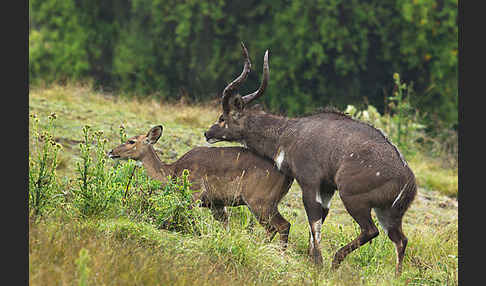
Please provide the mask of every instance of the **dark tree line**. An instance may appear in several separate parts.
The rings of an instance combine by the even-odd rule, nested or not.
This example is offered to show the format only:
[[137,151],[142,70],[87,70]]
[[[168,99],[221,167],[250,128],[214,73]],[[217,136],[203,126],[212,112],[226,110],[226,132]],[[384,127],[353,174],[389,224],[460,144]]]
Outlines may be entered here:
[[390,96],[393,88],[393,73],[398,72],[406,83],[413,83],[412,105],[428,115],[428,120],[439,120],[450,126],[457,123],[458,32],[457,19],[458,0],[313,0],[287,1],[275,0],[257,1],[135,0],[127,1],[105,0],[31,0],[29,4],[29,82],[92,79],[97,87],[123,92],[131,92],[140,96],[155,95],[164,98],[176,98],[183,93],[197,102],[215,98],[229,81],[241,72],[242,66],[240,42],[244,41],[250,53],[253,69],[241,91],[246,94],[257,88],[261,79],[263,56],[266,49],[270,49],[270,84],[263,101],[271,109],[293,115],[309,112],[320,106],[331,104],[341,108],[348,104],[373,104],[383,113],[385,106],[385,96]]

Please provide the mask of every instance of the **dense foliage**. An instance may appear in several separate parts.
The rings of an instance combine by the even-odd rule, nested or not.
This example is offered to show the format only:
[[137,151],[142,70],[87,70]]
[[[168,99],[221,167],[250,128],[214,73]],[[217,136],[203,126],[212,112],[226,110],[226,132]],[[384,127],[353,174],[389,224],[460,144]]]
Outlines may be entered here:
[[271,109],[292,115],[301,114],[327,104],[344,108],[346,104],[373,104],[382,114],[386,107],[385,98],[391,95],[393,86],[392,75],[398,71],[404,81],[413,84],[414,96],[409,102],[433,120],[444,122],[447,128],[457,123],[458,32],[457,21],[458,0],[405,0],[383,1],[376,0],[280,1],[271,0],[261,1],[174,1],[148,0],[116,1],[34,0],[29,2],[30,21],[29,40],[29,78],[30,82],[92,79],[96,86],[121,92],[134,92],[138,95],[155,95],[165,98],[176,98],[183,95],[195,100],[205,100],[215,98],[229,81],[241,72],[242,64],[239,43],[244,41],[249,50],[253,65],[253,70],[241,92],[246,93],[256,89],[261,78],[263,56],[266,49],[270,49],[270,85],[263,100]]

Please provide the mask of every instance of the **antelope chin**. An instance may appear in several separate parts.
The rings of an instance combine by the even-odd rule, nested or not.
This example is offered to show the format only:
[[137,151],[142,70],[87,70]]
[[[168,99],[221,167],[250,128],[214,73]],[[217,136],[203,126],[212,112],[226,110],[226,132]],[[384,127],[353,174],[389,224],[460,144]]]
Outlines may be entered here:
[[212,144],[222,141],[222,140],[214,138],[210,138],[206,140],[209,144]]
[[112,159],[117,159],[121,157],[119,156],[114,154],[110,151],[107,155],[108,157]]

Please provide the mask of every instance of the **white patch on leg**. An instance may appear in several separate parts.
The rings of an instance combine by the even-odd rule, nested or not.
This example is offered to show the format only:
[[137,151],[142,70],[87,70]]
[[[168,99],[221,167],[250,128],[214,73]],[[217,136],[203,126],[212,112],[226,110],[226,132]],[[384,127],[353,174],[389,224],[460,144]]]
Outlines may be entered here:
[[[320,243],[321,237],[321,231],[322,223],[320,219],[311,224],[310,226],[309,235],[309,241],[310,249],[312,249],[315,247],[318,247],[318,245],[316,246],[315,242],[318,244]],[[313,231],[314,229],[315,239],[314,241],[314,237],[312,233],[312,229]]]
[[244,148],[248,148],[246,141],[243,140],[239,142],[243,145]]
[[329,209],[330,207],[330,202],[332,197],[330,196],[328,197],[326,197],[323,201],[323,207],[325,204],[325,208]]
[[332,198],[332,195],[327,196],[326,194],[323,198],[320,193],[321,192],[317,192],[316,195],[316,201],[321,204],[322,207],[328,209],[330,208],[330,202]]
[[[396,264],[398,267],[399,263],[399,253],[398,246],[399,245],[395,244],[396,260]],[[401,240],[399,243],[402,244]]]
[[321,192],[316,192],[316,201],[322,205],[322,199],[320,193]]
[[312,230],[309,230],[310,234],[309,232],[309,245],[311,249],[314,248],[314,241],[312,233]]
[[319,243],[320,243],[321,237],[321,231],[322,223],[320,219],[314,223],[314,227],[316,242]]
[[281,150],[275,160],[276,165],[279,170],[280,170],[282,163],[284,159],[285,154],[284,150]]

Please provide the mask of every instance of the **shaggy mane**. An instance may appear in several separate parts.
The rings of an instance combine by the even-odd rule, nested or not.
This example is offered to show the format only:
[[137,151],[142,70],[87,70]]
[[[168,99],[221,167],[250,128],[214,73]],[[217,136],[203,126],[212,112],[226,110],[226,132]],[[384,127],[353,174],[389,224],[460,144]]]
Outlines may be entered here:
[[313,111],[309,113],[304,114],[297,117],[305,117],[318,115],[325,114],[330,114],[337,115],[337,116],[357,121],[357,120],[353,118],[348,114],[339,110],[337,107],[333,106],[326,106],[324,107],[320,107]]

